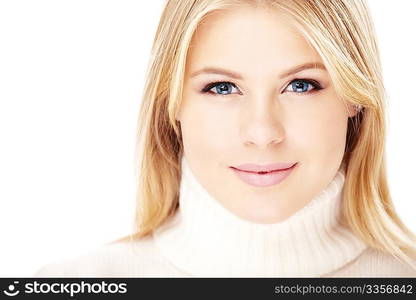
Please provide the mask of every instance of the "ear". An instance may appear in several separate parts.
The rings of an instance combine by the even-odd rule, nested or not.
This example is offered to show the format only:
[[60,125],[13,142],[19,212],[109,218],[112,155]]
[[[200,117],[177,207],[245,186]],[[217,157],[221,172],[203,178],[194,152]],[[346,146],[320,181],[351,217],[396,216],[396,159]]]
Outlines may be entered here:
[[181,120],[181,110],[179,109],[176,114],[175,116],[175,120],[180,122]]
[[355,117],[362,108],[360,107],[362,106],[352,104],[350,103],[347,104],[348,117]]

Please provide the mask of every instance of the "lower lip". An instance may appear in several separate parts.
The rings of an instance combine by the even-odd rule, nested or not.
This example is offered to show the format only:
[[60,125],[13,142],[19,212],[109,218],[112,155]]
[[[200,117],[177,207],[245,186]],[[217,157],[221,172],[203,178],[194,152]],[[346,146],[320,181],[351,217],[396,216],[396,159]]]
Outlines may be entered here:
[[232,168],[235,174],[244,182],[250,185],[258,187],[265,187],[274,185],[279,183],[285,179],[297,165],[297,163],[291,167],[285,170],[273,171],[268,173],[262,174],[247,172]]

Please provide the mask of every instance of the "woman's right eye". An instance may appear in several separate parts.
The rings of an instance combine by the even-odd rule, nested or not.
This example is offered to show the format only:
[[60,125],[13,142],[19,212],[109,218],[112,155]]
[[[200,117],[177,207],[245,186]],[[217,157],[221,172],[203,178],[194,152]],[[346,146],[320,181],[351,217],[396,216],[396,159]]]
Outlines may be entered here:
[[[234,87],[237,91],[238,90],[235,84],[230,82],[213,82],[204,87],[201,92],[216,95],[228,95],[232,92]],[[237,93],[240,94],[239,90]]]

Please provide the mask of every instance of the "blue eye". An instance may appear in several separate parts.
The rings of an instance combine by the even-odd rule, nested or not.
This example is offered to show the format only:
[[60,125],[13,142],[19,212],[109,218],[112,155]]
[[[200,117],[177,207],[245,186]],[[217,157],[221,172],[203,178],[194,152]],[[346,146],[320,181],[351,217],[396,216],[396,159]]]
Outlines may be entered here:
[[[235,84],[234,84],[230,82],[215,82],[209,84],[205,87],[203,88],[202,92],[207,93],[209,93],[217,95],[227,95],[231,93],[227,93],[232,91],[233,87],[236,88]],[[213,90],[215,91],[210,91]]]
[[318,90],[322,88],[318,82],[312,80],[302,79],[295,79],[287,86],[292,88],[292,90],[288,92],[302,93],[309,92],[314,89]]

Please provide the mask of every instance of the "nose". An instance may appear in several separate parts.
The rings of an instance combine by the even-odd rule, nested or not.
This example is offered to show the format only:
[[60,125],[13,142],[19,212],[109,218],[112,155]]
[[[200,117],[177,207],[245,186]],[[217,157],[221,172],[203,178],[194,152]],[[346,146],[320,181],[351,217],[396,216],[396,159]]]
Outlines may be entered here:
[[240,132],[242,139],[244,145],[256,146],[264,149],[270,146],[276,145],[282,142],[285,138],[285,133],[282,118],[282,113],[278,106],[277,100],[270,101],[266,101],[263,99],[256,99],[252,101],[248,101],[252,104],[247,105],[247,111],[245,111],[242,123],[240,128],[241,132]]

